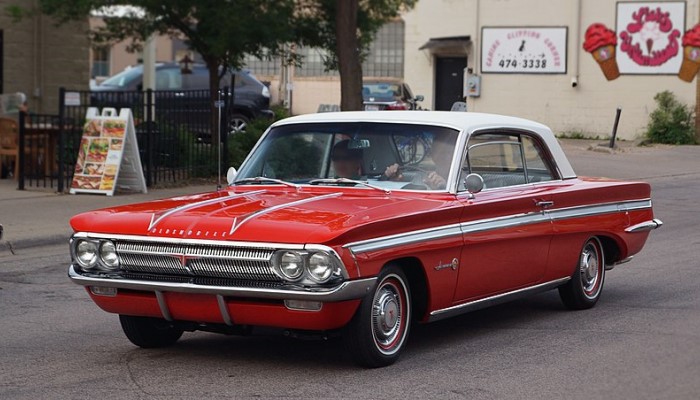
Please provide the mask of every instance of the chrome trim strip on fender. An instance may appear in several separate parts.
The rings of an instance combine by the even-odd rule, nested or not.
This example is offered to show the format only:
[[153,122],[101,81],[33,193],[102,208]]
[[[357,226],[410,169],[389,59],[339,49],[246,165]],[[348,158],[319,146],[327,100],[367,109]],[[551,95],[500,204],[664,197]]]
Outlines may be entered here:
[[198,207],[238,198],[243,197],[250,195],[259,194],[266,192],[266,190],[259,190],[242,193],[235,193],[225,197],[220,197],[187,204],[170,210],[166,212],[157,218],[156,219],[154,213],[152,217],[148,229],[149,231],[153,229],[158,223],[169,216],[179,212]]
[[440,227],[431,228],[404,233],[386,236],[347,244],[342,246],[349,249],[353,254],[382,249],[402,245],[454,236],[461,235],[460,224],[453,224]]
[[571,277],[563,278],[524,288],[509,292],[496,295],[473,301],[434,311],[431,312],[428,321],[431,322],[447,318],[464,313],[481,309],[529,295],[553,289],[567,282]]
[[658,219],[653,219],[653,220],[640,223],[629,227],[625,229],[625,232],[630,233],[646,232],[657,229],[663,225],[662,221]]
[[156,298],[162,315],[165,320],[172,322],[174,320],[173,319],[170,313],[165,297],[161,291],[156,290],[155,293]]
[[233,322],[228,310],[224,297],[221,295],[216,295],[217,301],[222,318],[223,319],[225,324],[229,326],[233,326]]
[[650,199],[642,199],[622,202],[554,209],[550,209],[524,214],[516,214],[494,218],[471,221],[461,223],[430,228],[365,240],[346,244],[342,247],[347,248],[354,254],[372,251],[409,244],[459,235],[547,222],[575,218],[651,208],[652,204]]
[[231,229],[229,235],[234,233],[238,228],[254,218],[258,217],[262,215],[282,209],[320,200],[342,196],[341,192],[318,196],[317,196],[304,199],[292,202],[282,204],[262,209],[258,211],[254,212],[247,216],[236,225],[237,219],[234,218]]
[[225,296],[269,299],[306,300],[312,301],[331,302],[359,299],[366,295],[376,284],[376,277],[353,280],[343,282],[337,286],[329,288],[319,288],[290,287],[286,289],[270,289],[264,288],[203,285],[188,283],[143,281],[130,279],[89,276],[80,275],[71,264],[67,274],[74,283],[85,286],[95,286],[157,292],[172,292],[209,294]]

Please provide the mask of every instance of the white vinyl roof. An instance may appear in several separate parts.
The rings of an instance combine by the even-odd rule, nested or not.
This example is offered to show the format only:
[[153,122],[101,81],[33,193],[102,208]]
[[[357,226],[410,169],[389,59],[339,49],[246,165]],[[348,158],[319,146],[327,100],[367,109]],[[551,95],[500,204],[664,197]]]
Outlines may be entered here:
[[428,111],[357,111],[355,112],[339,112],[308,114],[291,117],[277,122],[272,126],[305,123],[342,122],[367,122],[419,124],[444,126],[466,132],[470,135],[476,131],[500,128],[522,130],[526,130],[536,134],[543,140],[548,147],[563,179],[575,178],[576,176],[558,141],[552,132],[550,128],[540,123],[521,118],[492,114],[468,112]]

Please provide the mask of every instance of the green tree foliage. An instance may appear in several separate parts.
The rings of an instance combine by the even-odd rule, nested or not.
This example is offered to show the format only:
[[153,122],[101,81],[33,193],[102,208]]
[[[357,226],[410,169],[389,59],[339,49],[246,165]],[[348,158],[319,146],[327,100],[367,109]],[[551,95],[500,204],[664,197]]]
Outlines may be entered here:
[[694,144],[695,140],[694,136],[695,130],[693,114],[687,105],[680,103],[672,92],[668,91],[663,91],[655,95],[654,99],[657,103],[657,107],[650,115],[650,120],[648,125],[646,134],[650,141],[657,143],[676,144]]
[[[221,77],[229,67],[241,68],[246,54],[264,57],[266,52],[275,50],[283,43],[289,42],[294,38],[293,19],[295,8],[295,0],[99,0],[39,0],[40,11],[54,17],[59,23],[85,18],[92,12],[103,13],[105,25],[94,28],[89,34],[95,44],[107,44],[125,40],[131,40],[131,49],[138,49],[152,33],[183,37],[190,48],[201,55],[210,73],[209,85],[213,104]],[[120,13],[106,12],[108,6],[123,6]],[[17,15],[19,11],[15,10],[11,15]],[[212,126],[217,124],[213,117]]]
[[324,61],[327,70],[338,70],[341,78],[341,109],[345,111],[350,110],[360,110],[362,106],[362,68],[361,63],[378,30],[387,22],[399,16],[400,12],[413,8],[418,0],[298,0],[296,17],[298,40],[302,45],[324,48],[329,55]]

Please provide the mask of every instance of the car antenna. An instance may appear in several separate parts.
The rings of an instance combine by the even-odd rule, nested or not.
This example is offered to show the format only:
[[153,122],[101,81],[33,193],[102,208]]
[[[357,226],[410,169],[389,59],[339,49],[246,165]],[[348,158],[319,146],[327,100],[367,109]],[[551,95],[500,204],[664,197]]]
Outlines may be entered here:
[[221,99],[221,89],[218,89],[217,93],[218,95],[218,99],[215,103],[217,110],[218,123],[217,124],[217,138],[218,160],[217,164],[218,170],[217,185],[216,190],[219,191],[222,189],[221,177],[222,175],[222,152],[221,129],[221,111],[225,103]]

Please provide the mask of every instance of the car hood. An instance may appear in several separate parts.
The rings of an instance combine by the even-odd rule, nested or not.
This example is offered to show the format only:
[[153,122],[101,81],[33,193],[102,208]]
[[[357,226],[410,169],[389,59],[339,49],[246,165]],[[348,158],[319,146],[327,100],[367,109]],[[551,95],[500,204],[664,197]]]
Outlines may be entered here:
[[[326,243],[360,226],[364,232],[358,237],[364,237],[371,232],[373,224],[389,219],[397,220],[393,225],[398,233],[405,222],[420,225],[419,220],[426,224],[435,223],[429,218],[423,218],[426,211],[444,208],[453,203],[448,196],[438,195],[426,196],[387,194],[371,189],[306,190],[245,187],[189,196],[185,196],[87,212],[75,216],[70,220],[73,231],[107,234],[131,235],[191,239],[263,242],[272,243]],[[391,228],[383,227],[383,234],[391,233]]]

